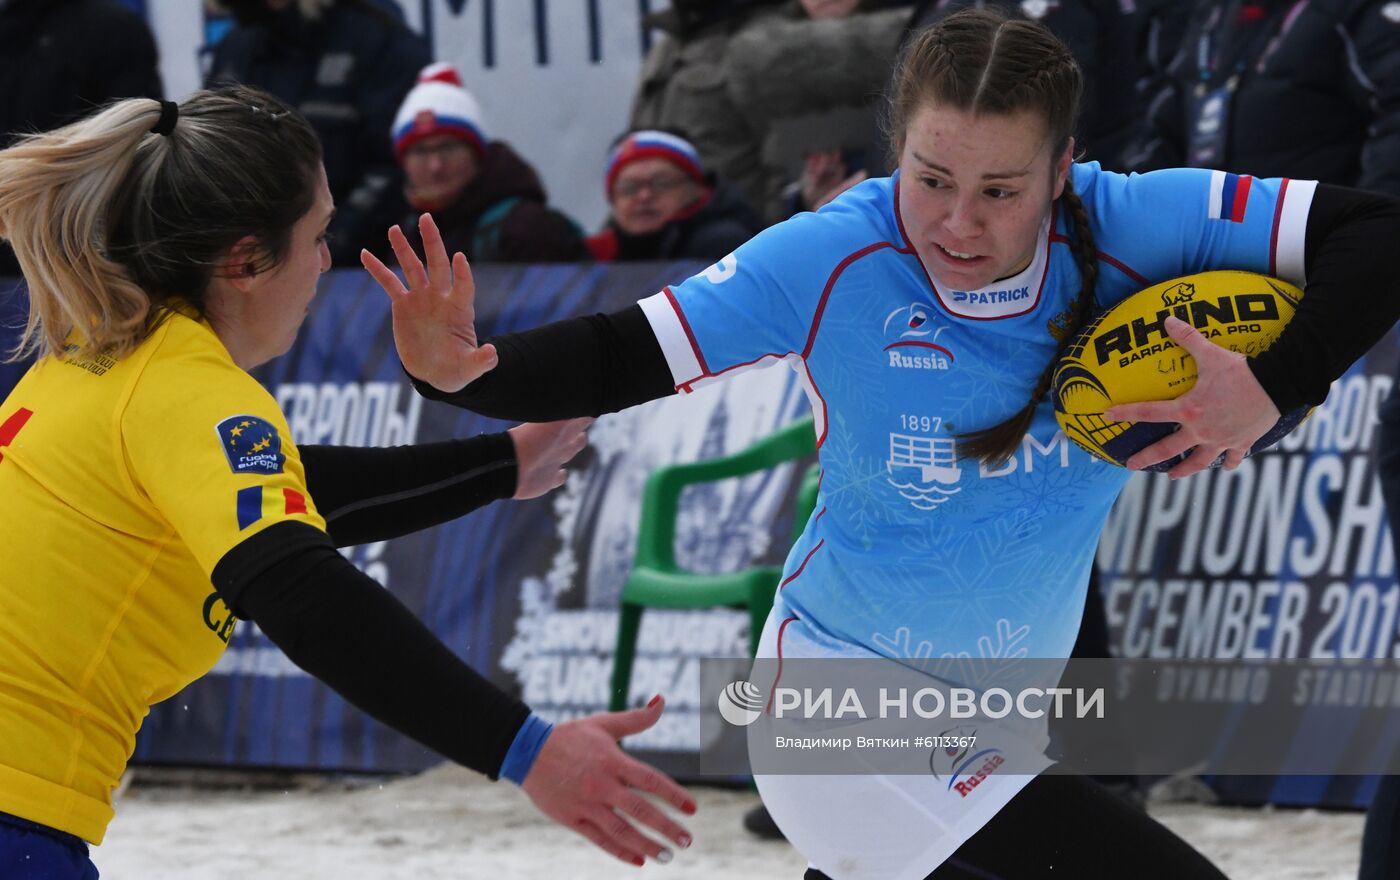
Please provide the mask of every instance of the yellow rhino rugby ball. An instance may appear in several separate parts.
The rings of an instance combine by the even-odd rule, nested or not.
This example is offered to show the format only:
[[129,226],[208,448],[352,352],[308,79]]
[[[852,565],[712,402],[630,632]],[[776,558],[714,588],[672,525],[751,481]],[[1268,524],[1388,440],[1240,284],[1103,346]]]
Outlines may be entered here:
[[[1171,314],[1188,323],[1217,345],[1252,357],[1267,349],[1278,337],[1302,300],[1303,290],[1276,278],[1243,271],[1211,271],[1159,283],[1133,294],[1098,317],[1079,333],[1056,365],[1051,392],[1059,425],[1071,440],[1095,456],[1120,466],[1134,453],[1176,430],[1175,423],[1113,422],[1102,413],[1114,404],[1174,399],[1193,387],[1198,377],[1194,358],[1166,334],[1165,319]],[[1288,413],[1251,448],[1251,454],[1275,443],[1307,415],[1307,407]],[[1150,468],[1164,471],[1180,460],[1180,456]]]

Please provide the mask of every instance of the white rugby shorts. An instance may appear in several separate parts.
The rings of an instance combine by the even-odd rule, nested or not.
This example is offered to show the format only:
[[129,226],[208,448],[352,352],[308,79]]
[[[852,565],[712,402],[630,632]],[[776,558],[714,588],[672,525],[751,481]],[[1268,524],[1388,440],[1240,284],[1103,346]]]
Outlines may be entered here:
[[[949,857],[1036,776],[992,773],[965,795],[952,789],[946,780],[929,775],[895,775],[872,772],[866,775],[755,775],[755,781],[769,813],[790,842],[806,857],[810,865],[835,880],[922,880]],[[867,659],[879,657],[865,647],[841,641],[797,618],[779,599],[767,621],[756,657],[761,659],[841,657]]]

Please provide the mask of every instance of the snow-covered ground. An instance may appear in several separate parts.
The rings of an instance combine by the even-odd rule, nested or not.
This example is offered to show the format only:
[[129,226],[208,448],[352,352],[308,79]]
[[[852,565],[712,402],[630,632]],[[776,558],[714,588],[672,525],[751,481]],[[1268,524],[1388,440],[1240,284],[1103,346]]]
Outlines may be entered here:
[[[741,816],[757,799],[752,792],[691,786],[701,808],[688,822],[697,842],[670,864],[635,869],[605,856],[582,839],[542,819],[515,785],[491,783],[458,767],[442,767],[416,777],[353,783],[299,779],[278,790],[230,791],[198,786],[136,783],[122,792],[106,842],[93,853],[104,880],[388,880],[392,878],[570,878],[580,880],[638,876],[667,880],[731,878],[800,878],[806,863],[787,844],[758,841],[741,828]],[[1234,880],[1351,880],[1355,877],[1363,818],[1361,813],[1306,810],[1224,808],[1184,803],[1153,804],[1151,812],[1213,859]]]

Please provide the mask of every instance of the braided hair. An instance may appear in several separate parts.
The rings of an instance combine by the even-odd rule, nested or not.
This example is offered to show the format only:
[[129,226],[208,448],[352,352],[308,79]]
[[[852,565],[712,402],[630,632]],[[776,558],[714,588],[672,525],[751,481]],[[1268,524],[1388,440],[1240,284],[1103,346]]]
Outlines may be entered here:
[[1003,462],[1015,452],[1030,427],[1036,409],[1049,390],[1056,365],[1068,344],[1085,324],[1090,314],[1098,271],[1095,247],[1087,211],[1068,178],[1061,199],[1068,212],[1073,232],[1068,243],[1081,277],[1081,287],[1071,305],[1068,321],[1058,325],[1052,324],[1050,331],[1059,342],[1056,352],[1042,371],[1026,404],[1009,418],[991,427],[966,433],[957,437],[960,455],[993,464]]
[[[951,15],[917,35],[901,57],[891,94],[887,122],[892,148],[901,152],[908,123],[918,109],[929,103],[983,115],[1008,115],[1030,110],[1045,120],[1054,158],[1062,155],[1072,134],[1083,86],[1083,76],[1069,49],[1041,25],[985,9],[968,9]],[[958,435],[959,455],[991,464],[1006,461],[1018,448],[1050,386],[1056,362],[1067,342],[1075,336],[1090,314],[1098,271],[1096,249],[1087,211],[1068,177],[1060,199],[1073,229],[1069,244],[1083,282],[1065,322],[1050,326],[1060,348],[1045,367],[1025,405],[1008,419],[989,427]]]

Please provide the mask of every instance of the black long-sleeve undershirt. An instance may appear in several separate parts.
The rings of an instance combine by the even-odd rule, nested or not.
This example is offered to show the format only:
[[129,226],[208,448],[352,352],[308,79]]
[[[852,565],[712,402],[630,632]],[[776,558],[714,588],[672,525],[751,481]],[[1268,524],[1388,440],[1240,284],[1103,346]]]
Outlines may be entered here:
[[608,413],[676,393],[669,366],[641,307],[635,305],[611,314],[600,314],[555,322],[528,331],[489,338],[498,352],[498,366],[457,392],[445,393],[415,378],[413,383],[422,395],[492,417],[524,421],[547,421]]
[[307,524],[287,521],[269,527],[231,549],[215,567],[211,579],[221,597],[237,617],[256,622],[266,634],[295,664],[330,686],[357,707],[452,760],[495,779],[512,741],[530,713],[527,705],[505,693],[461,661],[395,597],[337,553],[326,534]]
[[516,490],[517,468],[514,445],[509,435],[503,432],[466,439],[387,448],[308,445],[299,449],[306,473],[307,488],[335,546],[347,546],[391,539],[452,520],[496,500],[510,497]]
[[1249,362],[1253,372],[1280,411],[1286,413],[1306,405],[1319,405],[1325,400],[1330,384],[1400,320],[1400,284],[1394,279],[1390,258],[1400,239],[1400,198],[1336,186],[1318,184],[1309,212],[1305,238],[1306,291],[1296,314],[1272,346]]
[[300,522],[279,522],[239,544],[222,558],[211,575],[215,588],[236,616],[256,622],[295,664],[323,681],[359,708],[451,759],[495,778],[505,755],[530,710],[464,664],[399,601],[337,553],[334,547],[385,540],[456,518],[516,491],[517,471],[514,443],[507,433],[498,433],[462,440],[389,448],[307,446],[300,448],[309,494],[327,524],[327,533]]
[[[1306,294],[1296,315],[1269,349],[1249,362],[1256,377],[1282,413],[1323,402],[1331,383],[1400,319],[1400,296],[1388,257],[1400,239],[1400,198],[1325,184],[1316,187],[1305,234]],[[489,338],[500,354],[497,367],[457,392],[445,393],[415,378],[414,384],[423,395],[490,416],[539,421],[612,412],[674,392],[672,377],[654,333],[638,305],[620,311],[561,321],[524,332]]]

